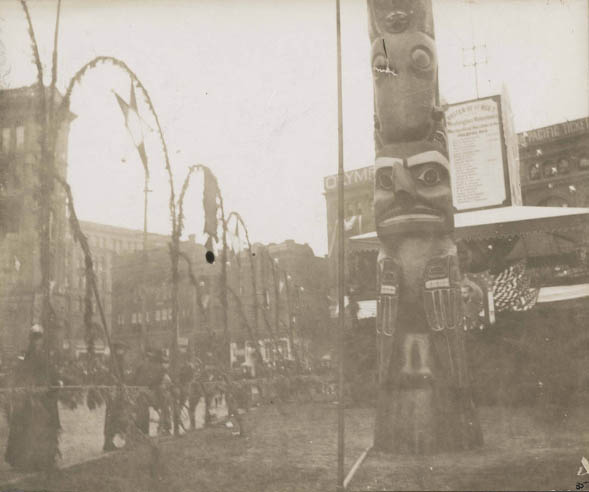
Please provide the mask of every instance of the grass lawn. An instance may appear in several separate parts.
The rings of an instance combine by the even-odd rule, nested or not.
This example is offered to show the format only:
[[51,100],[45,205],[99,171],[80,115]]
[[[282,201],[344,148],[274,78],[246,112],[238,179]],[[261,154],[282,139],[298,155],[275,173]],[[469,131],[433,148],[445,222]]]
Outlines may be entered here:
[[[336,478],[336,405],[326,403],[274,405],[255,409],[243,416],[246,437],[233,436],[230,430],[221,426],[192,432],[183,437],[163,441],[160,445],[163,466],[160,479],[152,478],[150,472],[150,450],[144,447],[133,450],[116,452],[98,461],[81,464],[65,470],[55,472],[53,476],[39,476],[11,485],[12,489],[98,492],[195,491],[250,491],[254,492],[273,491],[320,491],[333,489]],[[347,424],[354,437],[348,444],[348,459],[350,463],[370,444],[372,423],[370,410],[355,410],[348,412]]]
[[[162,468],[159,478],[150,476],[150,450],[146,447],[110,454],[103,459],[56,472],[50,477],[37,476],[12,485],[12,489],[35,490],[102,492],[195,491],[318,491],[335,490],[336,468],[336,407],[326,403],[292,404],[257,408],[244,415],[246,437],[233,437],[230,430],[220,426],[190,433],[183,437],[160,442]],[[482,408],[481,416],[486,442],[484,448],[476,452],[420,457],[387,456],[371,453],[352,481],[350,490],[574,490],[582,455],[589,457],[589,432],[583,424],[587,417],[581,408],[556,421],[547,422],[542,416],[541,410]],[[355,460],[372,442],[373,409],[356,409],[346,410],[346,469],[350,469]]]

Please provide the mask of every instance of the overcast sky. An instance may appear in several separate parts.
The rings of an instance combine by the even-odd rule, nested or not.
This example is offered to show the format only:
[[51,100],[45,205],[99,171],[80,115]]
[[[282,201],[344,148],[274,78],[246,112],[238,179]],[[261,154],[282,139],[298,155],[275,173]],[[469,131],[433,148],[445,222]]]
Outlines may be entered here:
[[[78,68],[97,55],[113,55],[125,61],[137,74],[151,95],[162,125],[179,189],[189,164],[206,163],[218,177],[227,210],[238,210],[248,224],[252,241],[279,242],[289,238],[312,246],[317,255],[327,251],[326,215],[322,178],[337,171],[337,113],[334,0],[208,0],[192,1],[150,0],[102,1],[63,0],[60,32],[59,87],[62,91]],[[486,44],[487,63],[479,68],[479,89],[481,96],[497,93],[504,82],[509,90],[517,132],[589,115],[587,0],[480,0],[469,5],[462,0],[434,0],[434,8],[442,96],[450,103],[476,97],[473,68],[464,68],[463,47]],[[74,91],[71,110],[78,115],[70,131],[69,176],[82,219],[141,229],[143,222],[143,171],[111,90],[129,98],[129,78],[111,68],[97,68]],[[373,164],[372,111],[372,87],[365,1],[342,0],[345,168],[352,169]],[[36,80],[25,20],[17,0],[0,0],[0,33],[9,88],[31,84]],[[147,146],[152,176],[149,212],[150,230],[169,234],[168,186],[159,145],[148,130]],[[29,1],[42,58],[49,72],[56,1],[48,0]],[[195,232],[202,241],[201,179],[195,180],[187,202],[187,233]],[[139,106],[146,123],[153,127],[153,121],[140,99]]]

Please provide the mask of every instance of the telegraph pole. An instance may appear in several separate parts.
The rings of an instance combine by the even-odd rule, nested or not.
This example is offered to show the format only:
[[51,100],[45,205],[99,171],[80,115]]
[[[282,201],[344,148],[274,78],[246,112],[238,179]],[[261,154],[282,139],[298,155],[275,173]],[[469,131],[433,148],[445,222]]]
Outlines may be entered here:
[[[479,94],[478,69],[479,65],[484,65],[488,63],[488,59],[486,55],[486,44],[480,45],[476,45],[474,35],[474,24],[472,12],[472,5],[475,0],[465,0],[469,5],[470,18],[472,38],[472,46],[462,49],[463,59],[463,67],[468,68],[472,67],[473,68],[475,83],[476,98],[479,99],[480,95]],[[465,53],[472,52],[472,63],[465,63]],[[485,56],[484,60],[477,57],[477,50],[485,50]]]
[[338,435],[337,452],[338,456],[337,479],[337,490],[344,490],[344,369],[344,329],[345,323],[344,300],[344,182],[343,141],[342,81],[341,38],[340,0],[336,0],[337,61],[338,121],[338,244],[338,300],[339,312],[337,336],[338,356]]
[[[473,44],[470,48],[463,48],[463,67],[468,68],[473,67],[475,86],[476,94],[476,98],[479,99],[478,67],[481,65],[487,64],[488,60],[486,54],[484,60],[477,59],[477,50],[482,50],[483,48],[486,52],[486,45],[477,45],[479,46]],[[464,60],[466,52],[472,52],[472,62],[467,64]]]
[[144,181],[144,213],[143,236],[143,250],[142,261],[143,265],[141,277],[142,283],[142,299],[141,348],[144,354],[146,352],[148,344],[146,311],[147,301],[147,289],[146,282],[148,263],[148,256],[147,252],[148,242],[148,224],[147,220],[148,208],[148,194],[151,190],[149,188],[149,176],[146,171]]

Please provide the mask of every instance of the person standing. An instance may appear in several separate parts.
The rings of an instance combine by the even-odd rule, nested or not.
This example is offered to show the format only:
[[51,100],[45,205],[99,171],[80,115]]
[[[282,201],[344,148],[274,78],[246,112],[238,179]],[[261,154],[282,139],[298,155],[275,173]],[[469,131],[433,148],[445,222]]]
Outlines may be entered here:
[[59,454],[59,434],[61,429],[56,388],[50,386],[59,386],[57,375],[49,361],[48,352],[45,346],[44,331],[41,325],[36,324],[30,329],[29,344],[25,357],[16,368],[14,376],[14,385],[17,389],[14,394],[13,407],[9,420],[9,433],[5,455],[5,461],[16,469],[24,471],[40,471],[54,468]]
[[125,384],[125,365],[124,360],[127,347],[123,342],[116,341],[112,343],[113,352],[112,356],[114,359],[122,378],[119,382],[118,378],[111,377],[111,384],[115,385],[114,392],[106,392],[106,405],[104,429],[104,440],[103,451],[111,451],[117,449],[113,440],[117,434],[123,438],[127,433],[127,425],[128,421],[127,417],[129,409],[121,386]]
[[156,394],[161,378],[161,371],[159,361],[155,352],[148,350],[145,355],[143,360],[136,370],[133,378],[133,382],[136,386],[143,387],[138,396],[135,406],[135,425],[145,436],[149,436],[150,426],[150,408],[157,408]]

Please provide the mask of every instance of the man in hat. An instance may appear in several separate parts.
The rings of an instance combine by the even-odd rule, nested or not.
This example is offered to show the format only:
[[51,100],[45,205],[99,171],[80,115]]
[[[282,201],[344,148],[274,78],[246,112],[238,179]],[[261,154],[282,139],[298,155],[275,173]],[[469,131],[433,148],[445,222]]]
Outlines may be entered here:
[[156,351],[147,349],[143,360],[136,369],[133,379],[133,383],[137,386],[146,388],[141,390],[136,401],[135,411],[136,417],[135,424],[143,434],[149,435],[150,419],[150,413],[148,409],[157,407],[156,395],[157,389],[161,380],[161,370],[159,360],[159,355]]
[[167,353],[162,350],[159,357],[161,374],[156,393],[156,397],[160,411],[160,430],[166,435],[171,434],[172,424],[173,398],[173,384],[169,373],[170,371],[170,361]]
[[58,386],[57,376],[49,362],[45,348],[44,331],[42,325],[34,324],[30,330],[29,345],[23,360],[15,369],[14,380],[14,387],[31,387],[31,391],[15,393],[9,424],[10,428],[5,455],[5,459],[13,468],[25,471],[34,471],[47,470],[54,467],[59,454],[58,439],[60,428],[56,389],[42,389],[43,387]]

